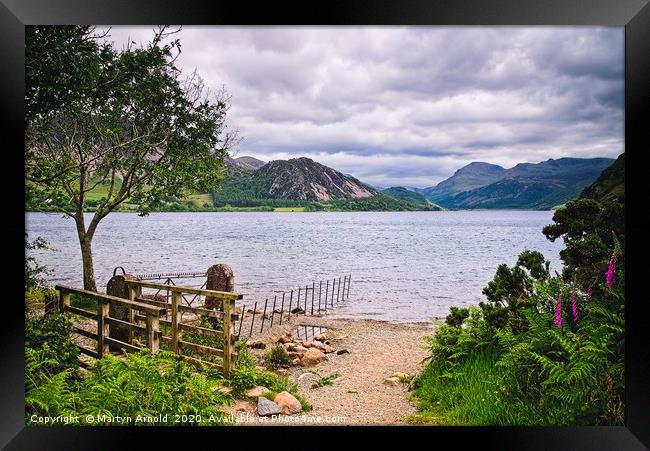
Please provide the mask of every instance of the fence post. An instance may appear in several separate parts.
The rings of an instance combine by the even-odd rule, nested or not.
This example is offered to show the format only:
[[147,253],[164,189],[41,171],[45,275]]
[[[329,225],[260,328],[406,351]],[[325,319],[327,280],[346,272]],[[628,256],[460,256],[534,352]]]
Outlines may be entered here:
[[159,315],[147,313],[146,318],[146,325],[148,341],[148,345],[149,349],[152,354],[157,354],[160,348],[159,327]]
[[64,291],[60,291],[59,294],[59,309],[60,313],[64,313],[66,308],[66,307],[70,306],[70,293]]
[[351,273],[348,277],[347,293],[347,297],[345,298],[349,298],[350,285],[351,281]]
[[224,345],[223,366],[224,376],[228,378],[230,377],[232,369],[232,350],[233,346],[231,336],[231,314],[234,300],[223,300],[223,311],[224,315],[223,322]]
[[180,300],[180,293],[174,290],[172,293],[171,305],[172,315],[171,321],[172,331],[172,346],[174,354],[179,354],[179,344],[180,334],[178,326],[178,307]]
[[[141,287],[137,286],[133,286],[129,285],[128,291],[128,297],[130,301],[134,301],[141,293]],[[128,312],[127,317],[128,322],[135,324],[135,313],[132,308],[128,308]],[[134,338],[134,328],[130,327],[128,333],[128,338],[129,344],[133,344]]]
[[104,339],[109,336],[109,328],[110,326],[106,319],[109,315],[109,302],[102,300],[98,300],[97,329],[97,348],[98,358],[101,358],[109,353],[109,346]]

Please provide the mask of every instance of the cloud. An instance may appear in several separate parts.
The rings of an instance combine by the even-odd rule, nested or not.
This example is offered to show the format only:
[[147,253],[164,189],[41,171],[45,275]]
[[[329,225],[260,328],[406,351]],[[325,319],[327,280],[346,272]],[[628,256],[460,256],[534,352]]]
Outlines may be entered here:
[[[233,99],[228,122],[244,138],[237,153],[267,160],[307,156],[375,185],[432,186],[470,161],[485,161],[510,167],[520,162],[534,162],[567,156],[584,157],[615,157],[623,151],[624,28],[600,27],[185,27],[176,35],[182,42],[182,53],[177,61],[185,73],[196,69],[213,92],[224,86]],[[153,33],[149,27],[113,27],[110,38],[120,47],[129,37],[136,42],[147,42]]]

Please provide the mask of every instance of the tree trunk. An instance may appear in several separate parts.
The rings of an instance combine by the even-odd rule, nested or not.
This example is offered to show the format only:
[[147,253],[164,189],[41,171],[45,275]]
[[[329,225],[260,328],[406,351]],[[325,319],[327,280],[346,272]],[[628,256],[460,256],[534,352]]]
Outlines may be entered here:
[[91,238],[86,234],[80,243],[81,247],[82,260],[83,264],[83,277],[84,289],[97,292],[94,272],[94,268],[92,255]]

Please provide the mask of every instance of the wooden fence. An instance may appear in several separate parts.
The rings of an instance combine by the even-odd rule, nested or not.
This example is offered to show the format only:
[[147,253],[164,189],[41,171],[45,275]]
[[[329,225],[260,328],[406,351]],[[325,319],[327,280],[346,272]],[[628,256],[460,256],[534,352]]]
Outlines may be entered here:
[[[161,342],[170,345],[170,349],[180,358],[196,364],[203,364],[220,369],[227,378],[231,376],[237,355],[234,349],[236,338],[233,333],[238,316],[235,312],[235,300],[242,299],[242,295],[235,293],[166,285],[142,281],[126,281],[129,288],[129,299],[122,298],[57,284],[56,288],[59,292],[59,311],[69,313],[96,320],[96,333],[75,325],[75,333],[96,341],[96,350],[78,345],[82,353],[97,359],[108,354],[111,347],[133,352],[145,348],[138,344],[137,337],[144,335],[146,339],[146,347],[155,355],[161,348]],[[181,305],[182,294],[192,294],[222,300],[223,310],[211,310]],[[179,315],[188,312],[191,320],[204,317],[220,320],[221,329],[204,327],[179,321]],[[195,343],[183,339],[183,332],[198,336],[220,337],[223,343],[221,348]],[[171,303],[141,297],[142,288],[164,289],[171,291]],[[70,305],[71,295],[97,301],[97,312]],[[110,325],[119,325],[129,329],[128,343],[110,336]],[[109,315],[109,307],[112,304],[128,309],[128,319],[115,318]],[[184,354],[184,350],[199,356],[215,356],[221,358],[221,364]],[[164,335],[161,326],[169,331],[169,335]],[[165,319],[171,313],[170,320]]]

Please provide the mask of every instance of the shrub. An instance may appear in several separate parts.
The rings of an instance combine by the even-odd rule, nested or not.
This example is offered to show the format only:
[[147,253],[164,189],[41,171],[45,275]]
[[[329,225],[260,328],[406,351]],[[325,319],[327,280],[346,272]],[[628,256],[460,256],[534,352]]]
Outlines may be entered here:
[[286,366],[290,364],[291,360],[287,352],[283,346],[275,346],[266,354],[266,359],[272,367],[277,367]]
[[37,316],[27,320],[25,324],[25,347],[42,351],[41,361],[48,362],[41,368],[51,375],[78,366],[77,359],[79,352],[79,348],[70,341],[70,336],[74,330],[71,322],[62,313],[54,313],[47,316]]

